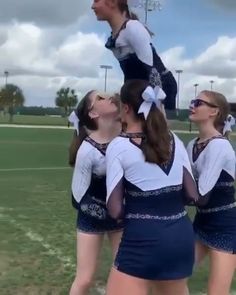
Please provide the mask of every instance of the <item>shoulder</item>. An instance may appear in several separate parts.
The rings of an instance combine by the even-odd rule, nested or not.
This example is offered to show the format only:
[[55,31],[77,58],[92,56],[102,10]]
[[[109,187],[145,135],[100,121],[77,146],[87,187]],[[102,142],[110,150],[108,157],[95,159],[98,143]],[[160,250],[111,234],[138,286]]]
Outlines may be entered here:
[[126,146],[127,140],[128,139],[120,136],[118,136],[112,140],[109,144],[107,148],[106,154],[118,154],[123,151],[124,151]]
[[188,143],[186,148],[188,152],[189,151],[192,150],[193,147],[197,139],[197,138],[198,137],[194,138]]
[[182,140],[173,132],[170,133],[172,134],[175,144],[176,148],[185,149],[185,146]]
[[219,153],[223,155],[235,154],[232,146],[228,139],[221,137],[223,138],[215,138],[210,141],[208,145],[208,149],[210,153]]
[[84,158],[88,157],[91,158],[92,158],[93,154],[94,154],[95,148],[88,142],[84,140],[79,148],[77,153],[77,157]]
[[125,30],[126,32],[131,34],[134,33],[136,34],[141,33],[143,34],[144,33],[148,35],[149,35],[149,34],[146,28],[145,27],[140,21],[136,20],[129,20],[126,24]]

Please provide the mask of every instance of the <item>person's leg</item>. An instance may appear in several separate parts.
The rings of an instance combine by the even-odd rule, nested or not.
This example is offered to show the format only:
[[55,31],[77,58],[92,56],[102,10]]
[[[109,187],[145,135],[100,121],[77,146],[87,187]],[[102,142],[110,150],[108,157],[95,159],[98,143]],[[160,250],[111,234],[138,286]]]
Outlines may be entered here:
[[201,243],[202,242],[197,241],[195,244],[195,263],[197,267],[204,259],[208,254],[209,252],[209,248]]
[[225,252],[221,252],[216,250],[211,249],[209,252],[210,260],[210,273],[208,283],[208,295],[229,295],[230,293],[230,288],[232,281],[233,276],[236,268],[236,255],[230,254]]
[[109,277],[106,290],[106,295],[148,295],[149,285],[150,287],[150,282],[146,280],[131,276],[121,272],[114,268],[112,268]]
[[189,293],[187,283],[187,279],[182,279],[178,280],[171,280],[161,281],[157,281],[154,283],[153,284],[153,290],[152,294],[155,295],[174,295],[178,294],[179,295],[188,295]]
[[112,250],[113,261],[115,259],[117,251],[118,251],[118,249],[122,235],[123,232],[121,231],[117,231],[113,232],[108,232],[108,238],[109,238]]
[[104,235],[94,234],[88,234],[80,232],[77,232],[77,265],[76,276],[70,290],[70,295],[87,295],[93,279],[97,267],[98,257],[100,253]]

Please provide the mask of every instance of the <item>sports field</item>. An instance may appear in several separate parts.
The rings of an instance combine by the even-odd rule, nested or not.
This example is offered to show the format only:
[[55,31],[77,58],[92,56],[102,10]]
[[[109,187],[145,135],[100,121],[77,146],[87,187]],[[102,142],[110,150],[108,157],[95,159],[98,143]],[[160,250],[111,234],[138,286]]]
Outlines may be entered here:
[[[72,130],[29,128],[11,128],[1,127],[0,132],[0,232],[1,236],[0,243],[0,295],[49,295],[67,294],[75,272],[75,211],[71,208],[70,195],[70,184],[72,171],[67,164],[67,155],[68,145],[72,134]],[[91,293],[93,295],[102,294],[111,262],[111,255],[106,242],[101,258],[100,270],[98,270],[94,289]],[[196,271],[190,282],[191,294],[200,294],[206,288],[207,274],[206,264]],[[192,137],[188,134],[180,134],[185,142]],[[236,293],[236,277],[232,286]]]

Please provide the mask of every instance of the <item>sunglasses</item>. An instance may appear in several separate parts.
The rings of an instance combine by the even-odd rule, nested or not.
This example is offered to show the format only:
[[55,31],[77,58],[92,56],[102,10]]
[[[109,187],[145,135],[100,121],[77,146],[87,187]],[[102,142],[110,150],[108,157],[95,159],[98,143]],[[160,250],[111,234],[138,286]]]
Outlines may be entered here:
[[218,106],[214,104],[208,102],[199,98],[196,99],[192,100],[191,99],[190,107],[194,107],[195,108],[199,107],[203,105],[205,105],[209,107],[216,108],[218,108]]

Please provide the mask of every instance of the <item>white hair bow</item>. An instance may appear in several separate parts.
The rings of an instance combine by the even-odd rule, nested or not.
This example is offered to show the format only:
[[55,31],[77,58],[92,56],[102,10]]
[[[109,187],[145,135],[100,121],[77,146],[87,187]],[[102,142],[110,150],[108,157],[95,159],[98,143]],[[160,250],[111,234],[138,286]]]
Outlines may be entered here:
[[69,122],[73,124],[74,128],[77,132],[77,136],[79,133],[79,119],[74,110],[69,116],[68,119]]
[[140,107],[138,111],[138,114],[143,113],[146,120],[147,118],[149,113],[152,105],[154,103],[158,109],[159,108],[161,111],[161,101],[166,98],[166,95],[164,91],[158,86],[157,85],[154,89],[150,86],[148,86],[142,94],[142,97],[144,100]]
[[235,124],[235,119],[232,115],[228,115],[224,125],[223,131],[223,135],[225,135],[225,133],[229,131],[230,133],[232,130],[232,128]]

